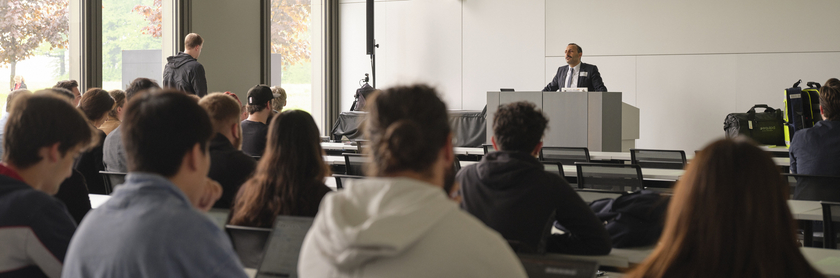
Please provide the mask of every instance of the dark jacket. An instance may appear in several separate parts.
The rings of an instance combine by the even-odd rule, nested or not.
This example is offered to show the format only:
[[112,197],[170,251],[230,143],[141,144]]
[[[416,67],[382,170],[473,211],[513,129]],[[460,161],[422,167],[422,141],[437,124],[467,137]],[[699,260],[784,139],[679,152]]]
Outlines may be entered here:
[[80,154],[78,158],[75,160],[73,168],[81,173],[84,177],[89,192],[96,194],[107,194],[105,187],[104,180],[99,172],[105,169],[103,161],[103,148],[106,137],[106,134],[102,131],[97,129],[100,139],[98,143],[92,148]]
[[227,138],[221,134],[217,134],[210,143],[209,149],[211,158],[211,163],[208,177],[220,183],[223,189],[222,197],[214,204],[214,208],[230,208],[238,191],[240,186],[252,175],[256,167],[256,161],[250,156],[235,148]]
[[71,176],[63,181],[58,191],[54,197],[63,202],[66,206],[68,211],[75,221],[78,224],[91,209],[91,206],[87,184],[85,177],[78,171],[74,169]]
[[[587,87],[589,92],[593,92],[597,91],[602,92],[606,92],[607,88],[604,84],[599,72],[597,66],[585,63],[581,63],[580,68],[580,73],[586,73],[586,77],[580,74],[577,83],[577,87]],[[543,91],[556,91],[565,86],[566,77],[569,70],[569,65],[558,67],[558,70],[555,76],[551,82],[547,84]]]
[[168,57],[163,74],[163,86],[166,88],[172,88],[184,91],[188,93],[198,95],[200,98],[207,94],[207,85],[204,67],[194,58],[190,55],[179,51],[177,55]]
[[467,166],[459,171],[456,178],[461,185],[462,202],[461,207],[501,234],[505,239],[518,241],[524,246],[536,246],[542,238],[544,228],[552,211],[556,212],[555,220],[568,230],[566,235],[552,235],[548,240],[546,249],[550,252],[587,255],[599,255],[608,254],[611,249],[610,237],[604,226],[589,207],[564,179],[554,173],[545,172],[543,165],[535,158],[526,153],[501,151],[486,154],[479,163]]
[[11,261],[0,261],[0,277],[47,277],[45,271],[55,276],[59,275],[71,237],[75,231],[76,225],[67,211],[65,205],[55,198],[33,188],[22,181],[5,175],[0,175],[0,260],[7,258],[19,258]]
[[790,172],[796,174],[828,176],[840,176],[840,121],[820,121],[813,126],[814,127],[796,131],[789,150],[790,160]]

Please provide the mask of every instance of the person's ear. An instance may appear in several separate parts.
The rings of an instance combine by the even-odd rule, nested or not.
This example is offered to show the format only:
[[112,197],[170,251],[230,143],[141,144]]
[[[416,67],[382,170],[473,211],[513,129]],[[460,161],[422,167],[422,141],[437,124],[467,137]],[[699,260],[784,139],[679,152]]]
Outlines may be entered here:
[[824,111],[822,106],[820,104],[819,108],[821,116],[821,117],[824,121],[826,119]]
[[59,161],[62,157],[59,147],[60,144],[61,143],[57,142],[52,145],[46,146],[41,148],[39,152],[41,157],[49,162],[55,162]]
[[184,163],[185,163],[189,170],[193,171],[197,171],[199,170],[202,157],[202,149],[200,144],[196,143],[194,146],[186,155]]
[[451,168],[454,162],[454,149],[452,141],[452,133],[450,133],[447,137],[445,146],[444,147],[442,155],[443,155],[446,163]]
[[541,149],[543,147],[543,143],[541,140],[535,147],[531,154],[533,156],[538,157]]
[[237,139],[239,139],[241,134],[238,132],[239,128],[239,123],[238,121],[234,121],[234,123],[232,123],[230,127],[230,131],[233,137]]
[[491,142],[493,146],[494,150],[499,151],[499,147],[497,145],[495,138],[495,136],[492,136],[491,138]]

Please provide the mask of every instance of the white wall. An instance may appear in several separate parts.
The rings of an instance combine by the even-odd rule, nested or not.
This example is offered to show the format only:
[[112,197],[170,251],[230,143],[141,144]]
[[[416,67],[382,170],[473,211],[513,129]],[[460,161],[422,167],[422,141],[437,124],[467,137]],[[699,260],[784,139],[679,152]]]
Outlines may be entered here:
[[[754,104],[765,103],[777,108],[782,106],[783,90],[797,80],[824,82],[830,77],[840,77],[840,36],[832,35],[840,24],[840,17],[832,15],[840,9],[840,2],[831,0],[781,1],[743,0],[675,1],[661,0],[607,1],[531,0],[408,0],[376,2],[376,39],[382,46],[377,57],[378,87],[422,81],[438,85],[451,109],[482,109],[486,91],[510,88],[521,90],[540,90],[554,75],[558,66],[564,64],[563,51],[568,42],[577,42],[584,47],[583,61],[597,65],[609,90],[623,92],[623,102],[640,107],[640,136],[636,147],[696,150],[712,140],[723,136],[723,119],[727,113],[744,112]],[[348,110],[358,81],[369,69],[369,60],[364,54],[364,1],[345,0],[341,5],[342,112]]]

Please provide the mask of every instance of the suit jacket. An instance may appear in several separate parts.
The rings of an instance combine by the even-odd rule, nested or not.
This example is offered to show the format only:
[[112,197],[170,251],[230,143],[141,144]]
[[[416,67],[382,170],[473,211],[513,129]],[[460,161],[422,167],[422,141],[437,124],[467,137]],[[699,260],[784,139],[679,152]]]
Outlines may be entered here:
[[[607,88],[604,84],[599,72],[597,66],[585,63],[581,63],[580,68],[580,72],[587,72],[587,76],[579,76],[577,83],[577,87],[587,87],[589,91],[595,91],[606,92]],[[566,86],[566,77],[569,70],[569,64],[558,68],[557,73],[553,79],[542,91],[556,91]]]

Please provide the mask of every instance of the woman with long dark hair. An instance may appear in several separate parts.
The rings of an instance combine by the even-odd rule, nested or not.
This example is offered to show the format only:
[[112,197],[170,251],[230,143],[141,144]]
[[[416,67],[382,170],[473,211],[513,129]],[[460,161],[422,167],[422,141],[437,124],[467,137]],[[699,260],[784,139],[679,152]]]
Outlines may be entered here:
[[308,112],[297,110],[290,110],[276,115],[269,127],[266,149],[258,164],[254,176],[241,186],[234,203],[230,224],[257,227],[271,227],[277,215],[306,216],[313,217],[317,212],[321,199],[330,189],[323,183],[326,176],[330,175],[329,169],[323,160],[323,153],[320,143],[320,133],[314,120]]
[[675,191],[669,205],[664,231],[655,250],[645,261],[625,276],[650,278],[677,277],[823,277],[805,259],[798,248],[794,221],[786,201],[789,189],[769,155],[748,140],[718,140],[705,148],[691,161],[685,173],[675,187]]
[[99,136],[97,143],[94,147],[87,151],[80,154],[79,158],[75,161],[74,168],[83,174],[90,193],[102,194],[106,194],[105,183],[98,171],[104,170],[103,157],[103,145],[106,135],[103,131],[98,129],[105,121],[115,102],[108,92],[99,88],[90,88],[82,97],[79,103],[78,108],[87,118],[89,122],[96,130]]

